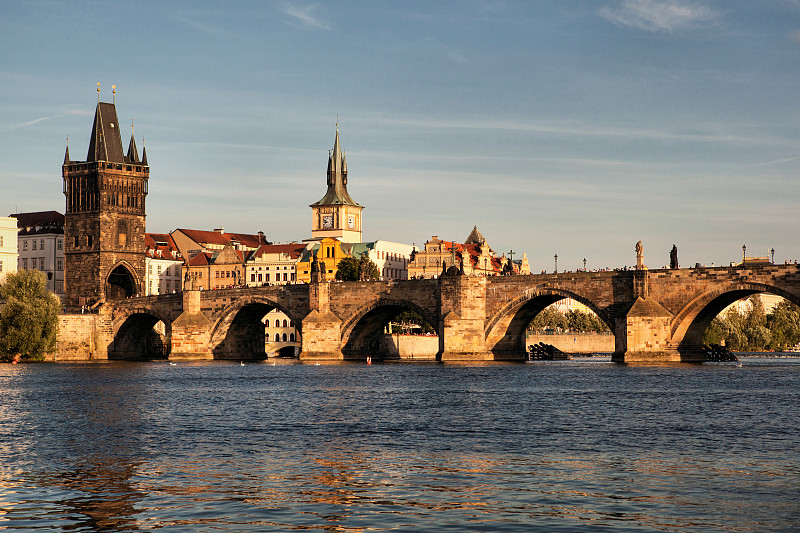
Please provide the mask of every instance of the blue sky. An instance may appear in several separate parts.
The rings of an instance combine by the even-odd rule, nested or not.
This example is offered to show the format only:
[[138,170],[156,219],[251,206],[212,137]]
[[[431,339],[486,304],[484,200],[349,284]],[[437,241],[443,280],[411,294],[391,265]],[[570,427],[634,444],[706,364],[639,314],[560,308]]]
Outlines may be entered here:
[[114,83],[120,123],[134,122],[139,150],[144,137],[151,169],[147,231],[167,232],[180,227],[254,233],[260,230],[277,243],[310,237],[311,204],[323,196],[328,150],[332,148],[337,120],[348,163],[350,195],[364,206],[364,240],[381,239],[420,244],[433,235],[463,241],[476,223],[496,252],[527,252],[534,271],[553,268],[553,255],[559,254],[559,269],[600,268],[634,264],[636,240],[643,241],[646,264],[654,269],[668,263],[671,246],[677,244],[682,266],[739,261],[744,243],[750,255],[764,255],[773,247],[777,263],[800,258],[800,0],[676,0],[361,2],[241,1],[127,2],[0,0],[0,213],[64,209],[60,172],[67,135],[73,160],[85,158],[100,81],[103,101],[111,101]]

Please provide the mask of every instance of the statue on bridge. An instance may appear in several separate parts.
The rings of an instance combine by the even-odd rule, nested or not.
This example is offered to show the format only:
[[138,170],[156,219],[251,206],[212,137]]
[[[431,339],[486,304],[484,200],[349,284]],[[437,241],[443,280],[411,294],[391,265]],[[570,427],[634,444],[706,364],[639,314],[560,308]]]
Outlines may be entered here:
[[643,260],[643,249],[642,242],[638,241],[635,246],[636,256],[636,269],[641,271],[644,267]]
[[678,269],[678,260],[677,249],[676,245],[673,245],[673,247],[670,253],[670,269]]
[[311,263],[311,271],[310,271],[312,283],[325,282],[326,278],[325,265],[316,256]]

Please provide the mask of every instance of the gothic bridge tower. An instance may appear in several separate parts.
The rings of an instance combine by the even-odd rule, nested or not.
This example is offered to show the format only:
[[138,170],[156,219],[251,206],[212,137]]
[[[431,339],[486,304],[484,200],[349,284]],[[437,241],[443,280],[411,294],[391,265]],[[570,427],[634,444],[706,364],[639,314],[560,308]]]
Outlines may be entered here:
[[114,103],[100,102],[98,85],[98,101],[86,161],[72,161],[67,147],[62,168],[63,190],[66,198],[65,253],[65,305],[71,307],[90,305],[98,301],[118,299],[144,293],[145,263],[145,200],[148,190],[149,167],[144,147],[140,160],[132,131],[127,154],[123,150],[120,127]]
[[327,173],[327,192],[323,198],[310,206],[312,210],[312,241],[330,237],[336,238],[343,242],[352,243],[362,243],[362,222],[361,213],[364,207],[353,201],[347,190],[347,177],[348,173],[345,153],[341,150],[337,123],[335,142],[329,157]]

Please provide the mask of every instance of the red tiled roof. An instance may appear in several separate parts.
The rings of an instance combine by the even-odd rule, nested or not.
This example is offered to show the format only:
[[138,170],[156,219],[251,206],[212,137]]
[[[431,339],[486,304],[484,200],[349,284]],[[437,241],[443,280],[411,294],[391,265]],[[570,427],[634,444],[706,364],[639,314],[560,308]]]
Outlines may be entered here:
[[203,252],[198,254],[192,258],[187,261],[187,266],[208,266],[211,262],[211,255],[213,254]]
[[[146,252],[150,257],[174,260],[183,260],[177,247],[169,234],[151,233],[145,233],[145,242]],[[161,253],[159,256],[159,250]]]
[[265,254],[276,253],[284,253],[289,255],[292,259],[296,259],[300,257],[307,246],[301,243],[289,243],[291,244],[262,245],[250,255],[249,259],[256,257],[260,257]]
[[192,240],[202,245],[207,245],[209,244],[223,246],[232,241],[237,241],[246,247],[254,249],[260,246],[268,243],[266,239],[257,234],[256,235],[235,233],[221,233],[214,231],[183,229],[181,228],[175,231],[180,231]]
[[11,214],[9,216],[17,219],[17,228],[24,228],[38,226],[64,226],[65,222],[65,216],[57,211],[43,211],[41,212],[35,212]]

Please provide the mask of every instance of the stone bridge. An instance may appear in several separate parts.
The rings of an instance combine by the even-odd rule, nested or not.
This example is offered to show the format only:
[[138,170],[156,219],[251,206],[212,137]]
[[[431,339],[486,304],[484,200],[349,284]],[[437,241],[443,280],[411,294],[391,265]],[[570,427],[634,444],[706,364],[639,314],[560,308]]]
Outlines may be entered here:
[[779,295],[800,306],[800,266],[763,264],[732,267],[568,273],[483,278],[458,276],[435,279],[375,282],[340,282],[204,291],[122,300],[105,304],[100,312],[109,324],[108,358],[235,359],[265,359],[263,316],[276,307],[290,317],[301,334],[301,359],[362,359],[379,354],[384,326],[402,311],[413,310],[423,316],[436,330],[440,342],[437,358],[444,361],[465,360],[523,360],[526,325],[545,307],[563,298],[572,298],[590,307],[609,327],[615,336],[614,360],[622,362],[647,361],[704,361],[701,336],[714,317],[725,307],[743,297],[761,292]]

